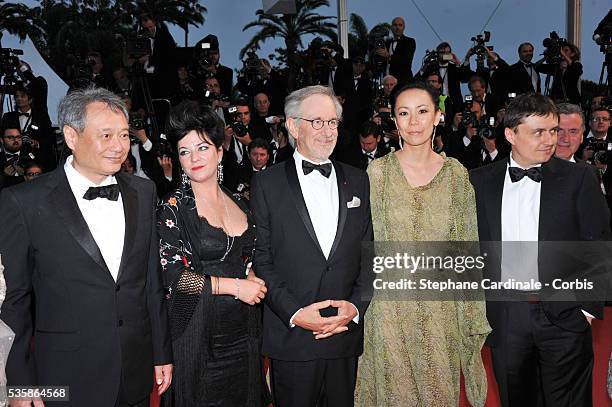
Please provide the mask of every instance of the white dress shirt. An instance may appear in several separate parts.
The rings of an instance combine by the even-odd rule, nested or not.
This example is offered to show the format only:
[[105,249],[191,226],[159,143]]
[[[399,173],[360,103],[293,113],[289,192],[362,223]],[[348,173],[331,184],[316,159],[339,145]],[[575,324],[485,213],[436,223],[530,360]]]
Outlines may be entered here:
[[110,176],[98,185],[89,180],[77,171],[73,165],[73,156],[68,156],[64,168],[69,184],[80,210],[114,280],[117,280],[123,250],[125,230],[125,221],[121,193],[117,201],[112,201],[105,198],[100,198],[89,200],[82,198],[89,187],[113,185],[117,183],[114,176]]
[[532,63],[529,67],[523,62],[524,67],[531,79],[532,84],[534,91],[538,91],[537,83],[538,85],[539,74],[535,69],[535,67]]
[[[317,239],[326,259],[328,259],[335,237],[337,229],[339,212],[339,201],[337,180],[335,169],[332,164],[332,170],[330,175],[327,179],[319,171],[314,170],[307,175],[304,174],[302,167],[302,161],[309,161],[295,149],[293,156],[302,193]],[[290,319],[290,326],[294,328],[293,320],[295,316],[303,308],[299,308]],[[353,321],[359,323],[359,312],[354,304],[352,304],[358,312]],[[316,164],[331,163],[330,159]]]
[[[501,214],[502,254],[501,280],[505,281],[511,278],[521,282],[538,281],[538,250],[537,243],[539,236],[539,223],[541,188],[541,183],[536,182],[525,176],[520,181],[512,182],[509,175],[509,171],[506,171],[503,190]],[[523,168],[513,160],[511,153],[509,166]]]
[[19,119],[20,129],[22,133],[26,131],[29,127],[31,123],[32,117],[32,113],[31,109],[23,113],[28,113],[28,116],[24,116],[20,114],[22,112],[18,111],[17,113]]
[[442,80],[443,87],[442,92],[443,95],[449,95],[448,74],[448,62],[447,64],[443,66],[439,66],[439,74]]
[[[141,178],[150,179],[146,174],[142,168],[142,162],[139,149],[140,143],[136,143],[131,145],[131,155],[135,158],[136,164],[134,175],[141,177]],[[145,143],[142,143],[143,149],[147,152],[151,151],[153,144],[148,138]]]

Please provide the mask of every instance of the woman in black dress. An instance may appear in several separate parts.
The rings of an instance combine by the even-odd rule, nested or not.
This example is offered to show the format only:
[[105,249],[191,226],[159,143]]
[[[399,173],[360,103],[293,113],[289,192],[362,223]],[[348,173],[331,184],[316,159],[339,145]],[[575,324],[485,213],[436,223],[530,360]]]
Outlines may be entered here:
[[212,109],[193,102],[185,102],[174,108],[169,119],[169,136],[175,143],[182,170],[182,181],[180,186],[162,201],[158,209],[157,221],[160,240],[160,258],[168,303],[174,358],[172,391],[173,406],[262,406],[268,401],[260,352],[260,309],[257,305],[262,301],[267,290],[264,281],[258,278],[249,268],[254,246],[255,233],[253,220],[244,202],[219,186],[218,179],[223,151],[223,124]]

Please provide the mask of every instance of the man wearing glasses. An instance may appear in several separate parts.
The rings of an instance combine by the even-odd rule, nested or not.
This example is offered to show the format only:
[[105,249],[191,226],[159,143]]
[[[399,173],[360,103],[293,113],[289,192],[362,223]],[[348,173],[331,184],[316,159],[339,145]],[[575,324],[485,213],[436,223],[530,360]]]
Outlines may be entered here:
[[584,160],[591,161],[593,158],[593,149],[590,144],[595,140],[611,140],[607,139],[607,134],[610,127],[610,121],[611,119],[610,112],[604,108],[601,108],[592,112],[590,122],[590,131],[586,137],[578,153]]
[[2,131],[2,141],[3,151],[0,151],[0,162],[1,178],[0,187],[8,187],[23,182],[24,169],[23,168],[22,163],[24,159],[21,154],[22,140],[21,132],[17,125],[11,125],[9,124],[4,127]]
[[371,284],[371,275],[361,270],[362,255],[361,242],[373,240],[369,198],[369,184],[366,172],[329,159],[337,140],[342,108],[330,89],[323,86],[311,86],[293,92],[285,100],[286,128],[297,143],[293,158],[253,176],[251,188],[251,206],[257,225],[257,236],[253,268],[269,287],[264,309],[263,338],[263,353],[272,359],[271,371],[274,405],[278,407],[312,407],[316,405],[352,406],[358,357],[363,350],[363,319],[368,303],[361,297]]

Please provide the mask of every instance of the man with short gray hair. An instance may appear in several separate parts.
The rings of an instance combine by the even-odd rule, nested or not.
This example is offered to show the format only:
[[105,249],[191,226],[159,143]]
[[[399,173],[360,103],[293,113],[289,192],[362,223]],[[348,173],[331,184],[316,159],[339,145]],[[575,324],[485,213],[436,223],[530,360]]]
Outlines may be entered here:
[[338,138],[338,129],[342,108],[330,89],[323,86],[311,86],[293,92],[285,100],[286,125],[290,135],[297,141],[293,158],[257,174],[252,178],[251,205],[257,226],[257,236],[253,268],[269,287],[264,309],[263,336],[263,353],[272,359],[271,374],[274,405],[278,407],[352,406],[356,379],[357,357],[363,352],[363,319],[368,303],[363,297],[371,283],[372,276],[360,268],[362,260],[361,242],[372,240],[368,176],[364,171],[329,159]]
[[[73,151],[63,166],[28,183],[3,190],[0,196],[0,213],[4,213],[3,226],[0,230],[0,251],[3,255],[7,294],[1,309],[3,319],[16,334],[6,367],[8,386],[29,387],[68,386],[65,406],[147,406],[154,375],[160,395],[169,387],[172,375],[171,348],[159,269],[158,246],[154,217],[156,198],[155,187],[151,181],[119,172],[130,148],[128,114],[120,98],[103,88],[86,88],[72,91],[59,104],[59,119],[67,146]],[[30,406],[31,400],[13,400],[11,406]]]
[[583,135],[585,130],[584,115],[580,106],[568,103],[559,103],[557,106],[559,113],[559,126],[557,132],[557,144],[555,152],[555,156],[567,161],[576,162],[575,155],[583,140]]

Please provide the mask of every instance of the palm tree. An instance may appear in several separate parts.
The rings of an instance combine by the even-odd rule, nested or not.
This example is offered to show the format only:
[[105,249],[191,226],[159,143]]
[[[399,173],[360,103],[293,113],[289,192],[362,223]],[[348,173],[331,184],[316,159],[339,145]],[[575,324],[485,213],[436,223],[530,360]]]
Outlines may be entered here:
[[369,42],[368,38],[370,32],[379,29],[385,29],[390,32],[392,26],[388,23],[379,23],[372,28],[372,30],[368,30],[365,22],[361,16],[351,13],[349,20],[349,33],[348,37],[349,45],[349,55],[352,57],[360,56],[365,57],[368,52]]
[[204,15],[207,11],[206,7],[199,4],[199,0],[129,0],[127,7],[136,18],[143,13],[149,14],[156,22],[163,22],[177,25],[185,31],[185,41],[187,44],[187,35],[189,25],[197,27],[203,24],[205,20]]
[[329,16],[323,16],[313,11],[322,6],[329,6],[329,0],[296,0],[296,14],[273,15],[264,13],[262,9],[256,10],[257,19],[245,25],[243,31],[255,27],[261,28],[240,52],[240,58],[243,58],[248,49],[260,49],[260,44],[269,39],[280,38],[284,39],[285,47],[282,53],[286,58],[289,74],[289,86],[292,90],[297,76],[299,62],[296,55],[299,47],[303,47],[302,36],[309,34],[323,36],[335,40],[337,36],[335,30],[337,26],[331,20],[335,17]]
[[3,0],[0,0],[0,39],[4,31],[17,36],[22,42],[28,36],[34,41],[38,41],[44,37],[45,32],[43,28],[43,23],[38,17],[41,8],[30,8],[23,4],[17,3],[7,3]]

